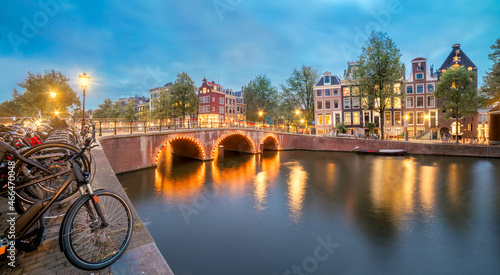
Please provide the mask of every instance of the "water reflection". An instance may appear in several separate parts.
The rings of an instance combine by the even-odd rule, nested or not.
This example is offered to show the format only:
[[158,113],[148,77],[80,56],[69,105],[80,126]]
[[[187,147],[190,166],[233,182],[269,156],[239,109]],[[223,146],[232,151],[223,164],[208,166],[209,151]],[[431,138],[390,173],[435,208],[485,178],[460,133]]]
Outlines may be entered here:
[[287,180],[288,190],[288,204],[290,211],[290,219],[295,223],[299,223],[301,219],[302,214],[302,210],[305,196],[305,190],[307,182],[308,177],[308,173],[304,169],[302,165],[298,162],[288,162],[283,164],[290,169],[290,172]]
[[274,182],[276,178],[279,174],[280,162],[279,156],[279,152],[272,152],[274,153],[266,154],[267,156],[261,159],[261,167],[262,171],[258,172],[253,181],[254,192],[255,208],[258,211],[264,211],[267,207],[267,200],[268,192],[270,185]]
[[257,155],[243,155],[238,157],[227,158],[222,161],[211,161],[212,179],[215,187],[219,190],[227,190],[234,198],[245,194],[248,183],[252,181],[256,173],[257,164]]

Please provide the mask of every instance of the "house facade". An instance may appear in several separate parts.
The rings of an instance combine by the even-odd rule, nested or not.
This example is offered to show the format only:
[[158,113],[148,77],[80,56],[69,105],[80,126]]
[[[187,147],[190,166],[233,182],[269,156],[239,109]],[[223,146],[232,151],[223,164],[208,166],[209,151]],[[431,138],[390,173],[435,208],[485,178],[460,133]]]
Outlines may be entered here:
[[[478,121],[477,116],[470,116],[459,118],[459,122],[457,126],[454,119],[444,119],[443,115],[445,110],[442,109],[443,103],[441,100],[439,103],[441,114],[443,114],[438,120],[440,133],[450,133],[454,136],[458,131],[458,135],[465,138],[476,137],[478,136]],[[463,51],[460,44],[454,44],[450,53],[436,73],[438,80],[445,71],[459,67],[463,67],[470,71],[478,72],[476,66]],[[477,86],[477,78],[476,80],[476,88]]]
[[342,95],[341,97],[342,90],[341,81],[339,77],[328,72],[325,72],[318,82],[314,87],[315,117],[314,117],[316,132],[319,135],[329,134],[335,128],[338,123],[343,121],[342,100]]
[[198,123],[201,125],[212,125],[224,122],[225,120],[225,92],[221,85],[217,84],[213,81],[211,82],[204,78],[202,84],[199,88],[198,93],[199,100]]
[[[404,117],[406,120],[408,135],[410,137],[417,137],[427,139],[437,139],[440,137],[439,133],[440,117],[441,117],[437,100],[434,95],[438,79],[434,71],[432,65],[428,70],[427,63],[427,59],[421,57],[411,60],[411,66],[410,75],[405,84],[406,97],[404,107]],[[401,121],[401,115],[399,115],[398,120]]]

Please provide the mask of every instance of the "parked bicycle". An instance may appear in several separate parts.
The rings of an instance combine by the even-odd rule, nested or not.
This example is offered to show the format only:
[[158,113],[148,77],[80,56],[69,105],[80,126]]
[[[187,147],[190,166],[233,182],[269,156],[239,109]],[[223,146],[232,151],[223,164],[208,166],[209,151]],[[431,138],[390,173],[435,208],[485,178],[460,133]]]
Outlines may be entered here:
[[14,148],[3,142],[0,142],[0,147],[3,151],[44,172],[45,176],[30,181],[14,188],[9,188],[0,191],[0,195],[14,196],[15,191],[39,184],[54,179],[62,183],[52,196],[38,200],[29,206],[15,221],[15,235],[9,234],[11,229],[7,228],[1,238],[2,242],[0,246],[0,260],[7,263],[8,259],[6,252],[11,242],[15,241],[15,251],[33,251],[40,244],[44,229],[43,215],[57,202],[67,196],[67,190],[75,183],[80,196],[70,207],[64,216],[59,233],[59,245],[69,262],[80,269],[89,270],[97,270],[108,266],[118,259],[124,252],[129,243],[133,228],[133,221],[131,211],[126,201],[115,193],[101,189],[94,191],[90,184],[89,179],[78,160],[83,158],[86,151],[91,149],[90,143],[93,139],[89,138],[77,153],[68,154],[60,160],[69,164],[60,171],[53,171],[50,167],[22,155]]

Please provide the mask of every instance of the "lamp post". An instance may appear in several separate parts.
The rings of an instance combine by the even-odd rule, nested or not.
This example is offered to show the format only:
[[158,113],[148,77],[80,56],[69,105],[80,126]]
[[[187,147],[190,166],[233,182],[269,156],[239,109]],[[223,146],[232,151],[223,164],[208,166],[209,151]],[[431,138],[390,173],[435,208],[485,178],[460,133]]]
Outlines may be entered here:
[[408,123],[408,119],[409,117],[407,113],[405,116],[404,126],[405,130],[405,141],[408,141],[409,140],[408,133],[408,128],[407,130]]
[[82,124],[81,128],[83,132],[83,129],[85,121],[85,94],[89,79],[91,77],[84,72],[84,74],[79,76],[81,83],[83,91],[83,97],[82,116]]
[[[258,116],[259,114],[259,117],[260,119],[263,115],[263,111],[259,111]],[[263,123],[264,125],[264,120]]]

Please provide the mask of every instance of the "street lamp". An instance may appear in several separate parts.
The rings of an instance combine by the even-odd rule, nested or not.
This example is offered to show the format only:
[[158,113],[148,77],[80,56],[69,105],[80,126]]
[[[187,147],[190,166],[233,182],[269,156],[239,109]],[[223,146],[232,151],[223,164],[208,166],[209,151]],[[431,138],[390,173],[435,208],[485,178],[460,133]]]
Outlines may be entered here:
[[55,115],[58,116],[59,115],[59,111],[55,111]]
[[[259,114],[258,112],[259,117],[262,117],[263,115],[263,111],[259,111]],[[264,120],[263,123],[264,125]]]
[[300,110],[296,109],[295,112],[296,115],[300,115]]
[[52,99],[55,99],[57,95],[57,93],[53,91],[50,91],[50,95]]
[[81,83],[83,91],[83,99],[82,116],[82,132],[83,130],[85,119],[85,92],[88,85],[88,82],[90,78],[91,77],[84,72],[84,74],[79,76]]

